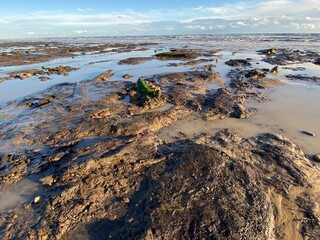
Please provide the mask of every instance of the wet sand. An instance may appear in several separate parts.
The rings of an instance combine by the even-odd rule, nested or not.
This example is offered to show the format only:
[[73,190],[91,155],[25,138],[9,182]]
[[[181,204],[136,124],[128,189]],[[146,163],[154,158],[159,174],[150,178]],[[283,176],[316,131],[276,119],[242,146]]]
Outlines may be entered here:
[[[0,236],[5,239],[103,239],[107,236],[112,239],[132,238],[149,239],[221,238],[292,239],[316,239],[320,232],[319,213],[320,166],[312,157],[320,152],[319,104],[320,98],[320,86],[316,79],[320,77],[319,53],[302,48],[297,51],[280,48],[271,55],[258,53],[256,49],[244,49],[234,46],[224,49],[216,49],[204,44],[187,46],[177,40],[169,45],[164,43],[108,45],[68,49],[76,56],[53,55],[46,60],[39,58],[40,63],[28,65],[22,62],[16,66],[2,66],[0,76],[4,79],[17,72],[38,74],[21,79],[5,80],[0,83],[0,151],[1,155],[0,176]],[[156,93],[153,97],[140,94],[136,82],[142,76]],[[59,66],[72,68],[65,75],[47,71]],[[38,72],[41,68],[50,79],[41,82]],[[281,62],[280,73],[269,72]],[[3,46],[14,52],[17,44]],[[62,44],[58,44],[55,53],[66,47]],[[286,76],[302,74],[308,78]],[[44,45],[36,42],[34,49]],[[124,74],[129,74],[132,78],[124,79]],[[39,203],[34,202],[36,197],[41,197]]]

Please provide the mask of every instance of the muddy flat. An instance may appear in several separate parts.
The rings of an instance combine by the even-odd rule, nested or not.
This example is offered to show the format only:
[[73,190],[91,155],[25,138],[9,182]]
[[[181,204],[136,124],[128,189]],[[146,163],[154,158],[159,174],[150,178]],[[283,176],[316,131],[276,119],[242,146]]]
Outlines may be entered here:
[[230,36],[226,39],[211,39],[156,37],[129,39],[120,43],[106,42],[94,38],[72,44],[68,41],[55,42],[47,41],[1,43],[0,76],[0,239],[318,239],[320,235],[320,121],[320,89],[319,42],[310,42],[299,39],[290,43],[277,39],[271,42],[262,41],[260,35],[252,45],[253,37],[230,41]]

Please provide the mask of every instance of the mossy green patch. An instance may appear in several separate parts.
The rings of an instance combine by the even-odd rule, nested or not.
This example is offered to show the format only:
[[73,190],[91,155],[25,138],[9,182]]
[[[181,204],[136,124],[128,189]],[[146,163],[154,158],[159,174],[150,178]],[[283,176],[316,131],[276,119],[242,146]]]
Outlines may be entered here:
[[155,91],[151,89],[148,85],[148,83],[141,78],[139,78],[137,82],[137,89],[138,93],[146,96],[155,97],[156,95]]

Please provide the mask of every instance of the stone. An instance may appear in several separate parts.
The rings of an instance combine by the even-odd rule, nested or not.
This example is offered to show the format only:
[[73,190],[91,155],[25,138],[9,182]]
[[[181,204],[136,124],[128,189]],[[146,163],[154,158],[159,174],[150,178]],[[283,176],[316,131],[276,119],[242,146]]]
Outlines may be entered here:
[[41,196],[38,196],[34,198],[34,203],[36,204],[40,203],[41,199]]
[[198,54],[192,52],[182,51],[184,50],[179,50],[173,49],[175,50],[171,50],[171,52],[167,52],[159,53],[155,55],[156,58],[162,60],[190,60],[194,59],[198,57]]
[[233,67],[250,67],[252,65],[248,60],[244,59],[231,59],[227,61],[226,60],[225,64]]
[[45,186],[51,186],[58,181],[58,176],[48,175],[50,176],[47,176],[43,178],[40,179],[40,182]]
[[303,131],[301,132],[307,135],[315,137],[316,135],[316,134],[310,131]]
[[29,78],[35,75],[31,72],[28,73],[26,73],[25,76],[27,78]]
[[279,66],[275,66],[275,67],[271,69],[270,73],[279,73],[281,69]]
[[98,82],[102,82],[106,81],[111,77],[114,75],[112,71],[113,70],[109,70],[105,73],[103,73],[98,76],[95,78],[94,77],[94,81]]
[[320,154],[315,154],[312,159],[313,160],[316,162],[319,162],[320,164]]
[[47,96],[49,97],[45,97],[39,100],[38,105],[39,106],[41,106],[47,104],[51,102],[55,99],[55,96]]
[[263,54],[268,55],[272,55],[277,53],[277,50],[272,48],[273,49],[267,49],[259,51]]
[[128,79],[133,77],[132,76],[128,74],[124,74],[123,77],[124,79]]

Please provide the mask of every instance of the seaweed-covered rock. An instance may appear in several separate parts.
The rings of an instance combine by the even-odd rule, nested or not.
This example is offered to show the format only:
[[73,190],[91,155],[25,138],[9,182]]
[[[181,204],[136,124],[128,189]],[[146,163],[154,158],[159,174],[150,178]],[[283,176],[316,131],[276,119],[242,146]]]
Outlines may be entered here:
[[137,82],[137,92],[140,94],[151,97],[155,97],[157,95],[155,91],[156,90],[154,90],[149,87],[147,82],[141,78],[139,78]]

